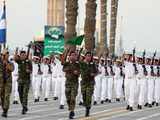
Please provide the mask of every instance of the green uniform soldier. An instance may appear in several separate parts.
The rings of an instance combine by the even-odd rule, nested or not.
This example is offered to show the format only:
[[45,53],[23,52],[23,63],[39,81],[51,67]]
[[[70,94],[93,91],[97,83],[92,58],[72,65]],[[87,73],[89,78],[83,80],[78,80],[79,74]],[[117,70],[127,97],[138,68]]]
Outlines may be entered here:
[[86,109],[86,113],[85,116],[88,117],[90,112],[91,107],[92,97],[94,90],[94,86],[95,82],[94,78],[96,75],[98,71],[97,70],[95,63],[92,62],[92,54],[89,52],[87,52],[85,56],[85,58],[83,62],[80,62],[80,68],[82,80],[81,83],[81,90],[83,101],[83,103]]
[[7,117],[7,115],[10,103],[10,96],[12,88],[12,77],[11,73],[14,69],[14,67],[12,63],[8,61],[9,56],[9,52],[6,50],[4,50],[1,57],[0,62],[0,97],[1,105],[3,110],[2,117]]
[[74,52],[70,52],[69,58],[69,62],[64,63],[63,70],[65,73],[66,78],[65,89],[65,93],[66,97],[69,110],[70,111],[69,116],[70,119],[73,119],[75,115],[74,111],[76,102],[76,97],[78,93],[78,88],[79,84],[78,80],[80,72],[80,67],[78,62],[76,62],[77,58],[77,54]]
[[19,74],[18,78],[17,83],[18,81],[18,89],[20,100],[21,103],[23,108],[22,110],[22,114],[26,114],[27,110],[28,112],[28,106],[27,108],[28,102],[28,96],[30,84],[30,75],[32,71],[32,65],[31,61],[27,58],[27,55],[25,51],[21,51],[20,54],[20,56],[18,56],[16,52],[15,57],[15,61],[17,62],[18,66],[18,76]]

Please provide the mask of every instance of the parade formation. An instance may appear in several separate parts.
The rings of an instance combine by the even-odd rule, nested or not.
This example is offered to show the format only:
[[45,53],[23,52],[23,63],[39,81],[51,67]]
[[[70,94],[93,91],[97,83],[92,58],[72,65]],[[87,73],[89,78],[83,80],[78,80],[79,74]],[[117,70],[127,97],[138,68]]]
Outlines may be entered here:
[[[147,57],[147,53],[143,52],[141,56],[139,55],[136,56],[135,50],[134,48],[133,53],[126,53],[119,57],[112,57],[106,56],[105,58],[101,57],[93,56],[92,52],[86,52],[85,54],[79,53],[82,51],[71,51],[58,55],[45,56],[41,58],[37,56],[28,57],[28,51],[23,50],[19,51],[18,48],[15,52],[14,55],[10,55],[6,48],[1,52],[1,71],[0,75],[1,77],[0,81],[1,105],[3,109],[2,117],[7,117],[10,103],[10,97],[12,95],[14,99],[11,103],[15,104],[19,104],[19,101],[22,105],[22,114],[26,114],[28,110],[28,95],[30,87],[33,93],[34,103],[38,102],[42,100],[48,101],[50,95],[55,100],[60,100],[59,107],[60,109],[64,109],[64,106],[67,102],[69,113],[69,118],[73,119],[75,115],[74,111],[75,109],[76,102],[85,107],[86,111],[85,115],[87,118],[90,114],[91,105],[104,104],[104,102],[111,103],[115,98],[117,102],[124,101],[126,102],[126,110],[132,111],[135,109],[142,109],[145,107],[153,107],[154,105],[158,106],[160,101],[160,93],[159,95],[160,87],[159,77],[160,75],[160,68],[159,70],[160,61],[155,52],[152,57]],[[76,99],[77,95],[81,95],[81,99],[77,101]]]

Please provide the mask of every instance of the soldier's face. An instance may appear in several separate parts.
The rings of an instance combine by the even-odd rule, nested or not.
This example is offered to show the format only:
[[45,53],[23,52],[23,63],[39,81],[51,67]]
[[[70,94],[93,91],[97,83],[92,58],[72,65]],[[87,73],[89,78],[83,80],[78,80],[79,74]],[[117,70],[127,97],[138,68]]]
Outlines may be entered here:
[[26,53],[21,53],[20,56],[21,61],[22,60],[26,59],[27,55],[26,57]]
[[92,57],[91,54],[87,54],[85,58],[87,62],[90,62]]
[[77,59],[77,54],[75,53],[71,53],[70,58],[68,58],[72,61],[76,61]]

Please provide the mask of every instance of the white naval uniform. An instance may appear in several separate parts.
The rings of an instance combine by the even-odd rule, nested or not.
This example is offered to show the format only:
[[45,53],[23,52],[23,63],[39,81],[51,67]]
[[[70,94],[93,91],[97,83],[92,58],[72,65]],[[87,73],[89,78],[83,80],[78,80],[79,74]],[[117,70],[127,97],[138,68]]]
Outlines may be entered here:
[[[115,76],[111,75],[111,70],[110,66],[107,67],[108,69],[109,76],[107,76],[107,82],[108,80],[107,87],[107,96],[108,100],[111,100],[113,96],[113,89],[114,81],[114,77]],[[115,71],[114,68],[113,64],[112,66],[113,72]]]
[[[115,72],[114,81],[115,79],[114,83],[115,85],[114,84],[115,88],[116,98],[120,98],[123,97],[123,87],[122,89],[123,81],[123,76],[121,76],[121,72],[120,67],[116,66],[115,67]],[[122,70],[123,72],[123,67]]]
[[59,71],[58,65],[56,61],[53,61],[55,62],[51,64],[52,71],[51,69],[52,73],[52,80],[51,78],[52,86],[53,96],[56,97],[58,97],[59,93],[58,94],[59,90],[59,86],[60,88],[59,83],[58,75]]
[[133,65],[133,63],[127,62],[125,62],[125,70],[124,68],[125,76],[125,96],[127,103],[130,107],[133,107],[135,102],[136,84],[135,75],[135,71]]
[[107,95],[107,81],[108,83],[106,73],[105,66],[102,66],[101,69],[101,80],[100,78],[101,81],[100,82],[101,86],[100,84],[101,90],[100,88],[101,96],[101,101],[104,101],[106,99]]
[[40,96],[40,90],[42,79],[42,75],[38,74],[38,71],[39,69],[42,70],[41,65],[40,63],[38,66],[38,63],[34,63],[33,61],[32,66],[33,64],[32,77],[32,87],[34,98],[34,99],[38,99]]
[[98,73],[95,77],[95,81],[94,92],[93,97],[94,95],[94,101],[98,101],[100,97],[100,93],[101,83],[102,75],[101,71],[102,73],[101,69],[102,67],[99,63],[98,67],[99,75]]
[[137,95],[138,99],[137,100],[138,104],[142,106],[143,104],[144,106],[145,100],[145,92],[147,88],[147,78],[144,74],[144,72],[143,68],[141,64],[137,64],[138,73],[136,77],[137,83],[136,87],[137,85]]
[[18,81],[18,64],[14,61],[12,62],[14,66],[14,71],[12,73],[12,89],[13,99],[14,101],[18,101],[19,99],[18,86],[17,79]]
[[42,73],[43,71],[42,80],[42,93],[43,93],[45,98],[48,98],[49,96],[50,90],[51,78],[51,74],[49,74],[49,69],[48,64],[42,64]]
[[150,65],[148,66],[147,64],[148,78],[147,82],[148,86],[147,92],[148,90],[147,99],[147,100],[149,104],[153,104],[152,103],[154,100],[154,89],[155,79],[152,75],[151,77],[151,70]]
[[[154,95],[154,99],[156,103],[159,103],[160,101],[160,80],[158,76],[156,76],[155,77],[155,84]],[[154,65],[154,70],[156,75],[157,75],[158,70],[156,65],[155,67]]]
[[65,80],[66,82],[65,73],[63,71],[63,66],[60,61],[58,63],[57,61],[58,68],[59,73],[58,71],[57,76],[57,77],[59,85],[59,95],[60,101],[60,105],[64,105],[66,100],[65,97],[66,99],[65,94]]

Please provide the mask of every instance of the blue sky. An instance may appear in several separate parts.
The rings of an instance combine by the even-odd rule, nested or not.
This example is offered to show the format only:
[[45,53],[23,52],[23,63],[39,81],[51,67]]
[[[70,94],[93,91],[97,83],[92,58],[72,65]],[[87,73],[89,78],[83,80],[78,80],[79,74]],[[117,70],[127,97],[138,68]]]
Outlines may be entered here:
[[[119,0],[120,2],[119,4],[118,23],[120,25],[120,20],[121,16],[123,16],[123,20],[121,26],[121,30],[121,34],[123,38],[123,44],[125,49],[131,49],[135,46],[140,50],[141,50],[145,49],[149,51],[153,51],[156,49],[160,50],[160,15],[159,10],[160,12],[159,4],[160,6],[160,1],[158,0]],[[16,46],[22,46],[27,45],[28,41],[32,40],[34,35],[38,32],[42,30],[44,25],[46,24],[47,4],[46,5],[47,0],[6,0],[7,2],[7,17],[8,19],[7,23],[8,29],[8,33],[7,37],[9,46],[15,47]],[[78,7],[81,9],[81,13],[79,13],[83,16],[85,11],[84,10],[84,0],[81,0],[78,2],[82,4]],[[80,19],[80,24],[83,26],[84,17],[79,17]],[[119,36],[120,32],[118,32],[117,36]],[[118,25],[118,30],[120,27],[120,26],[119,26]]]

